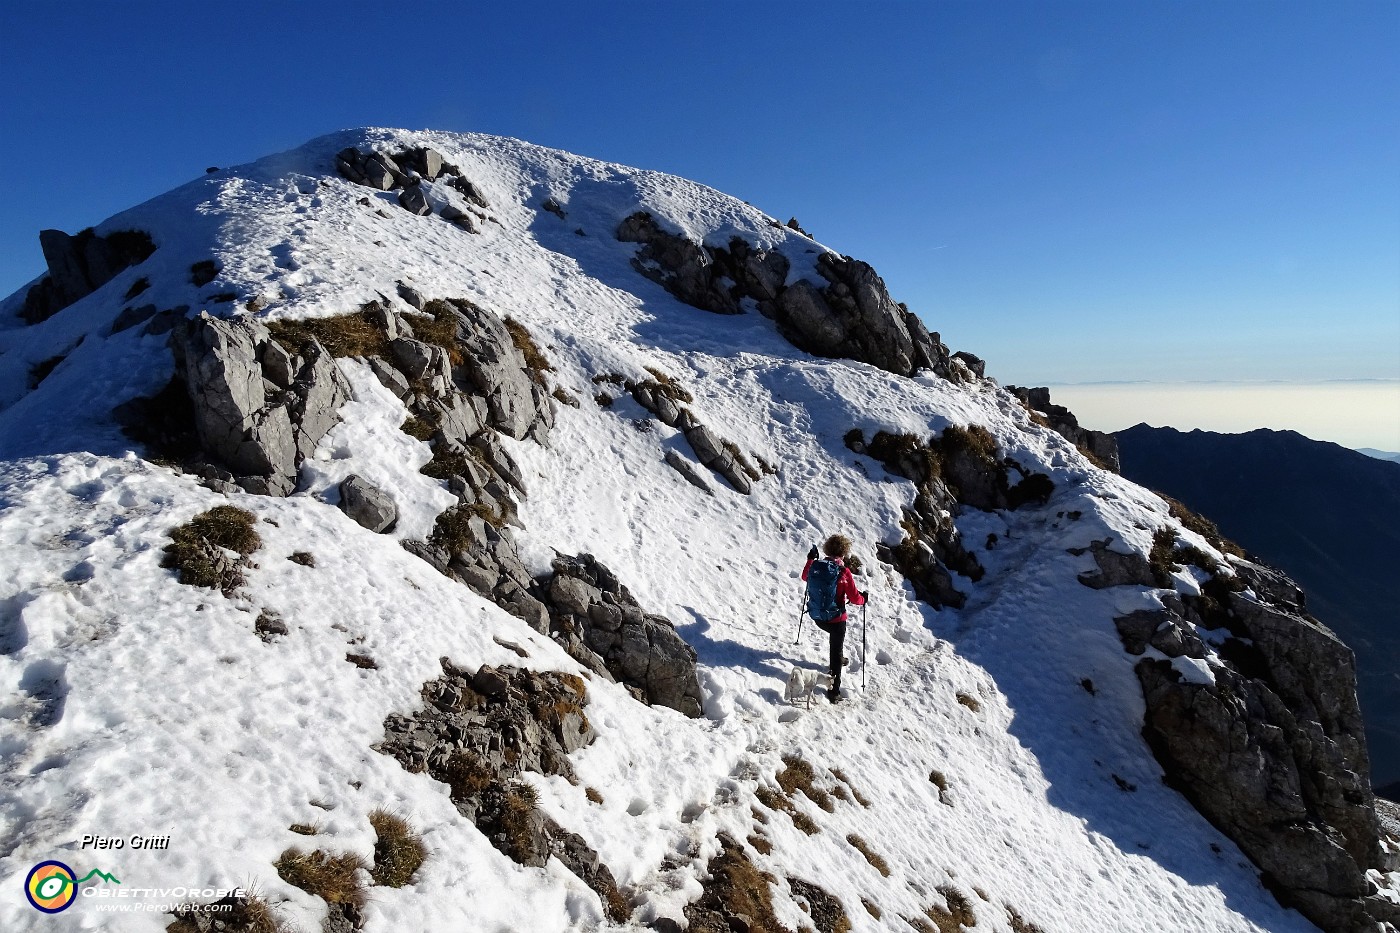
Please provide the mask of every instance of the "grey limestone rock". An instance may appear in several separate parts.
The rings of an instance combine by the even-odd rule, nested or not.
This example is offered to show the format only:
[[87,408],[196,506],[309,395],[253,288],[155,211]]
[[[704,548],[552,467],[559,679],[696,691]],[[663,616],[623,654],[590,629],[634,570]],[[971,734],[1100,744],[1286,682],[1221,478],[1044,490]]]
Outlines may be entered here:
[[[442,155],[429,147],[415,147],[391,154],[366,152],[350,147],[336,154],[336,168],[342,176],[353,182],[383,191],[399,190],[398,204],[415,215],[428,216],[434,212],[433,205],[422,188],[423,182],[441,181],[461,193],[471,210],[478,208],[486,209],[489,205],[474,185],[462,176],[461,170],[445,161]],[[438,212],[442,218],[471,233],[476,233],[479,229],[471,214],[451,204],[444,204]],[[425,306],[419,295],[417,301],[404,295],[402,285],[399,294],[410,304],[419,309]]]
[[684,436],[701,463],[723,476],[736,490],[744,494],[750,494],[752,487],[750,479],[737,460],[732,449],[707,427],[697,422],[684,430]]
[[673,708],[693,718],[702,714],[702,699],[695,667],[696,655],[664,617],[645,614],[630,593],[604,565],[588,554],[575,557],[560,557],[554,561],[554,574],[543,587],[551,612],[551,629],[568,651],[585,664],[603,669],[620,682],[638,691],[647,703]]
[[376,377],[383,386],[391,391],[396,397],[403,399],[408,396],[411,387],[401,372],[392,365],[378,357],[371,357],[368,362]]
[[263,375],[279,389],[290,389],[295,380],[297,367],[291,355],[279,344],[272,340],[267,340],[262,343],[260,361]]
[[583,709],[586,697],[584,682],[575,676],[483,666],[473,674],[443,661],[444,676],[423,686],[424,707],[410,716],[392,714],[384,721],[385,740],[376,748],[398,760],[409,772],[425,772],[447,785],[453,803],[498,850],[521,865],[541,867],[552,857],[600,895],[613,921],[626,921],[624,900],[609,869],[581,836],[571,833],[514,790],[522,773],[533,772],[576,780],[568,755],[590,743],[596,735]]
[[1156,580],[1147,558],[1135,551],[1125,553],[1109,549],[1112,538],[1094,542],[1087,548],[1071,549],[1070,553],[1077,555],[1090,552],[1098,568],[1096,572],[1080,573],[1077,578],[1080,583],[1094,589],[1125,585],[1156,586]]
[[1276,895],[1329,933],[1372,932],[1393,906],[1374,896],[1364,872],[1384,864],[1360,711],[1356,698],[1354,656],[1331,632],[1301,611],[1301,590],[1279,573],[1242,562],[1234,565],[1238,574],[1260,582],[1249,597],[1225,576],[1206,583],[1207,596],[1167,595],[1164,610],[1139,611],[1114,619],[1127,651],[1141,655],[1148,645],[1167,656],[1206,657],[1206,647],[1195,634],[1196,625],[1233,633],[1210,661],[1213,682],[1183,679],[1170,663],[1150,655],[1135,664],[1146,704],[1144,735],[1166,774],[1166,778],[1253,860]]
[[317,443],[339,420],[339,410],[350,398],[349,385],[330,354],[313,340],[305,347],[301,367],[286,399],[293,423],[296,448],[296,463],[299,464],[313,453]]
[[480,452],[487,467],[503,481],[511,486],[513,490],[523,496],[525,492],[523,475],[517,463],[502,446],[494,434],[488,431],[484,431],[469,439],[468,443]]
[[39,233],[40,245],[49,273],[28,291],[18,316],[30,324],[41,322],[105,284],[126,268],[142,262],[156,249],[149,235],[138,231],[121,231],[100,237],[90,228],[71,236],[60,230],[44,230]]
[[667,450],[664,459],[665,463],[673,468],[688,482],[709,495],[714,494],[708,482],[690,461],[674,450]]
[[423,296],[417,289],[402,282],[398,282],[396,287],[398,295],[408,304],[414,308],[421,311],[424,307],[426,302]]
[[400,194],[398,200],[401,207],[413,214],[420,216],[426,216],[432,213],[432,208],[420,185],[414,185],[404,189]]
[[713,285],[716,271],[710,251],[686,238],[664,231],[650,214],[639,212],[624,219],[617,232],[619,241],[641,243],[642,247],[633,261],[633,266],[641,273],[662,285],[679,299],[694,306],[717,313],[734,314],[740,311],[736,300],[731,294]]
[[379,533],[391,530],[398,518],[397,508],[391,496],[361,477],[353,474],[339,484],[341,510],[359,525],[373,532]]
[[698,308],[724,314],[741,313],[743,299],[752,300],[761,312],[777,321],[780,332],[793,344],[816,355],[856,359],[905,376],[927,367],[947,379],[967,378],[969,370],[950,365],[948,350],[913,314],[892,300],[882,280],[868,264],[832,253],[822,254],[816,269],[827,284],[801,279],[789,284],[790,261],[778,251],[758,249],[735,237],[726,248],[708,247],[666,230],[647,212],[637,212],[623,220],[616,233],[618,240],[642,244],[632,263],[639,272],[661,284],[677,298]]
[[514,438],[522,439],[534,433],[538,440],[541,430],[537,424],[544,416],[543,411],[550,409],[550,399],[537,391],[529,376],[528,364],[514,342],[502,319],[487,310],[465,301],[454,303],[458,322],[457,337],[462,350],[463,363],[454,369],[453,375],[459,386],[483,398],[487,406],[490,426]]
[[258,342],[270,339],[264,326],[249,319],[222,321],[203,313],[179,333],[179,350],[183,352],[183,373],[195,410],[196,427],[204,449],[237,474],[291,474],[295,466],[290,421],[284,408],[269,406],[257,350]]
[[398,337],[390,342],[390,350],[395,362],[406,377],[412,381],[423,379],[447,366],[446,352],[442,347],[407,337]]
[[967,351],[959,351],[952,354],[953,358],[959,360],[964,363],[973,374],[980,378],[985,377],[985,362],[979,357]]
[[[178,371],[193,405],[196,431],[205,456],[229,469],[246,490],[282,496],[294,490],[298,465],[338,420],[338,410],[349,397],[348,385],[329,355],[313,340],[305,347],[306,356],[297,363],[273,343],[265,326],[249,316],[223,320],[204,313],[172,330],[171,339]],[[288,382],[294,363],[300,367]]]

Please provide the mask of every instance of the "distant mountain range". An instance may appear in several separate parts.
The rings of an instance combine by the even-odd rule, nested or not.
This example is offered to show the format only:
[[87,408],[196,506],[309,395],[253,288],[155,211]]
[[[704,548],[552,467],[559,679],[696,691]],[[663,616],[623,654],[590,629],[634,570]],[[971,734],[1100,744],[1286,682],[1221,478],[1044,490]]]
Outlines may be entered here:
[[1222,434],[1198,430],[1186,432],[1140,424],[1117,433],[1124,476],[1174,497],[1218,523],[1222,532],[1251,552],[1286,571],[1306,589],[1310,613],[1339,634],[1357,654],[1358,688],[1366,723],[1374,783],[1394,796],[1400,787],[1400,594],[1400,463],[1381,458],[1384,452],[1363,453],[1287,431],[1258,430],[1242,434]]
[[1400,453],[1380,450],[1374,448],[1364,447],[1362,448],[1357,448],[1357,451],[1369,457],[1377,459],[1400,462]]

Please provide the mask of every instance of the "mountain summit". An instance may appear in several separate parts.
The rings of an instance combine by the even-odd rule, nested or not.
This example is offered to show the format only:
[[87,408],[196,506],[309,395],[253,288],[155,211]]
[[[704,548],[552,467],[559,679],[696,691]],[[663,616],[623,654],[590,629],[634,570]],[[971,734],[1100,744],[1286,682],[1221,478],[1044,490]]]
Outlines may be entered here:
[[[1369,930],[1400,923],[1400,849],[1372,795],[1352,657],[1282,574],[1236,556],[1208,523],[1115,474],[1116,447],[1034,389],[1010,392],[893,299],[875,270],[738,200],[692,182],[495,137],[376,129],[343,132],[246,166],[217,171],[75,235],[42,233],[48,273],[0,304],[1,672],[8,689],[0,731],[0,867],[4,929],[49,929],[43,910],[71,910],[81,927],[141,930],[961,930]],[[843,702],[785,700],[791,672],[822,670],[826,639],[802,618],[803,555],[831,534],[849,535],[867,608],[848,622]]]

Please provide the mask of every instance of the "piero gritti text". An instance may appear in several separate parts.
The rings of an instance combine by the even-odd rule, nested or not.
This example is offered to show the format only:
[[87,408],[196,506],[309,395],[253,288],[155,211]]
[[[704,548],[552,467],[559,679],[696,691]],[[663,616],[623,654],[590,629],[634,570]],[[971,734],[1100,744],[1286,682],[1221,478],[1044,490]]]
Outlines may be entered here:
[[169,848],[171,836],[167,835],[145,835],[137,834],[127,837],[94,835],[89,834],[81,836],[80,849],[105,850],[120,850],[124,849],[141,850],[165,850]]

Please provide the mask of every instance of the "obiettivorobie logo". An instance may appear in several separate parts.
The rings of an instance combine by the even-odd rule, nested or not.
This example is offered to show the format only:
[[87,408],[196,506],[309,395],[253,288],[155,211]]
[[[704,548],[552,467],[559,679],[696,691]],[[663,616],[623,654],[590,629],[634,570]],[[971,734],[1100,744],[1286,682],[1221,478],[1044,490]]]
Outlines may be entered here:
[[96,912],[122,912],[170,913],[178,911],[214,914],[231,912],[237,899],[247,898],[250,892],[241,887],[226,888],[193,886],[159,887],[123,886],[122,881],[106,871],[94,869],[81,877],[68,865],[55,859],[37,863],[25,878],[25,894],[31,906],[44,913],[54,914],[66,910],[79,898],[93,900]]
[[95,878],[115,884],[120,885],[120,880],[99,869],[93,869],[81,878],[77,878],[76,872],[66,864],[55,860],[49,860],[36,864],[28,874],[25,881],[25,893],[30,904],[39,911],[52,914],[61,912],[71,906],[76,898],[78,886]]

